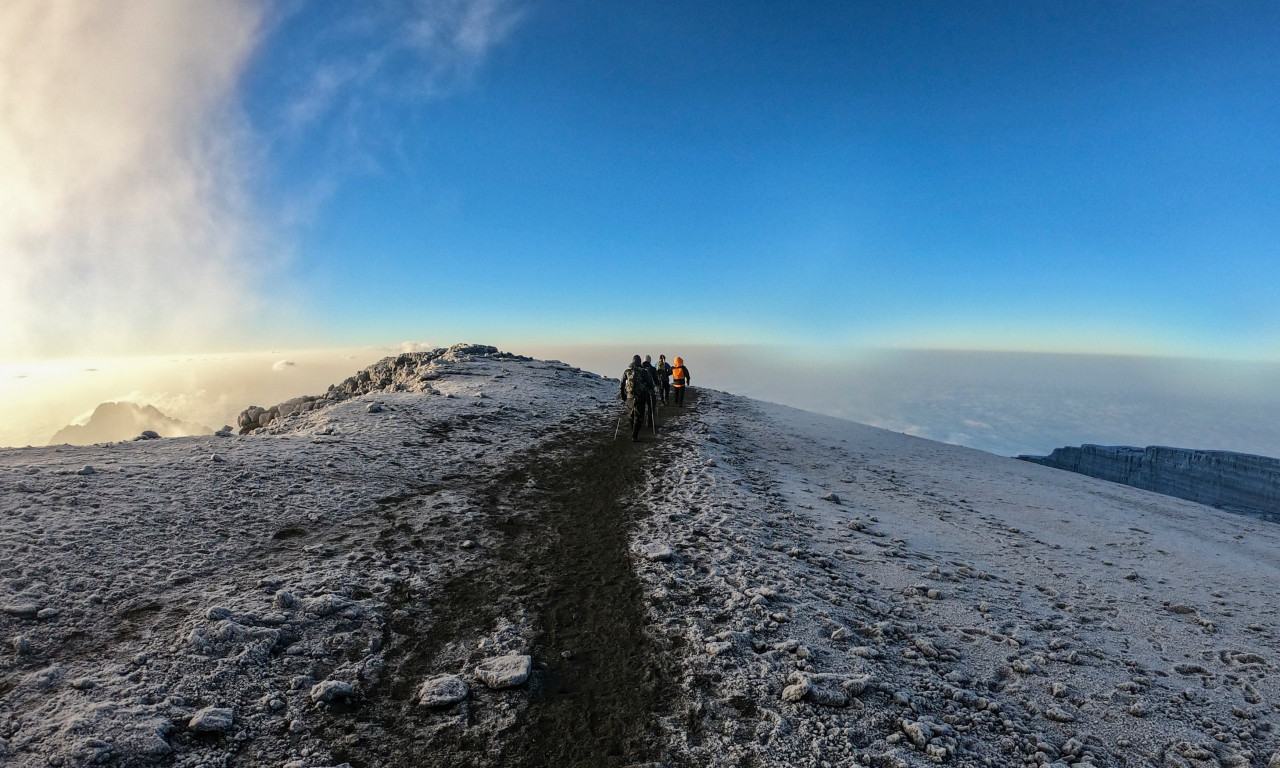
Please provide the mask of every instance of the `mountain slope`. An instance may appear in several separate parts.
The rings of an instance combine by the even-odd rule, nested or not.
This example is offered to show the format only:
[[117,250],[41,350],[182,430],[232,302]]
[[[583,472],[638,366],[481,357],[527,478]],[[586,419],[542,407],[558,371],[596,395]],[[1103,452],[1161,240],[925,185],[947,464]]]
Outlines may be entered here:
[[211,428],[185,422],[169,417],[151,405],[140,406],[129,402],[105,402],[97,406],[87,422],[83,425],[71,424],[57,431],[49,441],[50,445],[68,444],[81,445],[129,440],[148,430],[156,432],[162,437],[177,437],[209,434],[213,432]]
[[[662,409],[659,435],[638,445],[614,439],[617,383],[559,364],[463,345],[412,359],[390,358],[354,390],[305,409],[281,410],[253,435],[0,451],[0,636],[12,638],[0,658],[0,763],[13,764],[384,766],[437,765],[1022,765],[1266,765],[1279,745],[1275,584],[1280,582],[1280,539],[1274,526],[1089,478],[699,388],[687,409]],[[495,660],[524,655],[533,663],[525,683],[493,690],[480,679]],[[468,688],[457,704],[419,704],[424,683],[431,695]]]

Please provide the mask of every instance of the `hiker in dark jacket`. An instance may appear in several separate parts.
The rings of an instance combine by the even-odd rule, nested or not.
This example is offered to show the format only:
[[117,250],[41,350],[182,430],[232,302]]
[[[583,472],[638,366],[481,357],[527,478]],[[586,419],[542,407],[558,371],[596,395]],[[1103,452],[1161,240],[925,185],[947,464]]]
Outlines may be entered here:
[[666,360],[665,355],[660,354],[658,364],[654,367],[657,374],[657,383],[661,400],[663,405],[667,405],[671,389],[670,380],[672,369],[671,365]]
[[642,366],[649,375],[653,386],[653,391],[651,397],[649,416],[649,421],[653,423],[656,413],[656,408],[660,392],[660,378],[659,373],[652,363],[651,356],[645,355]]
[[655,388],[653,380],[643,366],[639,355],[635,355],[630,366],[623,373],[620,385],[620,398],[626,401],[632,432],[632,442],[639,442],[639,433],[645,422],[645,418]]

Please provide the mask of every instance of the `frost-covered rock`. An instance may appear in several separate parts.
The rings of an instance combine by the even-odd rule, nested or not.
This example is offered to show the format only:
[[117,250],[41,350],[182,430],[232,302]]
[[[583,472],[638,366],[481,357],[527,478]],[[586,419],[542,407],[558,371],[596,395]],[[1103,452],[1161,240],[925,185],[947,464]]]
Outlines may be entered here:
[[525,682],[528,678],[531,671],[531,657],[527,655],[514,654],[487,659],[478,665],[475,673],[477,678],[490,688],[497,689],[516,686]]
[[326,703],[334,700],[352,698],[357,694],[353,684],[344,681],[334,680],[325,680],[313,686],[309,693],[311,699],[318,703]]
[[456,675],[440,675],[426,679],[419,688],[418,700],[421,705],[429,707],[436,707],[452,705],[465,699],[469,694],[470,688],[466,681]]
[[204,732],[227,732],[233,727],[234,713],[232,709],[211,706],[201,709],[192,715],[188,724],[192,730]]

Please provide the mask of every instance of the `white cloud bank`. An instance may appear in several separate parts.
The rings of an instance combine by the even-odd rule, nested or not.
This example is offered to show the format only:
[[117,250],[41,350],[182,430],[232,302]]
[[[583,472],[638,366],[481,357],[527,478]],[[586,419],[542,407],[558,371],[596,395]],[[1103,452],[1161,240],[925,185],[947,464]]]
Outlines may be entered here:
[[0,222],[0,251],[5,279],[0,284],[0,351],[11,355],[111,351],[208,339],[244,312],[253,291],[242,291],[256,236],[247,195],[248,131],[234,104],[236,84],[258,40],[263,15],[255,4],[239,0],[208,2],[90,2],[13,0],[0,5]]
[[[383,98],[431,99],[465,86],[493,46],[505,38],[520,15],[506,0],[420,0],[404,3],[273,6],[260,0],[109,0],[6,0],[0,11],[0,358],[198,349],[255,339],[274,346],[273,320],[290,315],[289,301],[263,302],[268,285],[277,285],[287,235],[262,225],[272,211],[288,205],[254,199],[255,172],[269,167],[265,144],[283,140],[272,124],[251,126],[240,102],[240,85],[260,45],[313,48],[277,86],[286,111],[294,111],[293,141],[307,130],[347,132],[355,146],[365,141],[350,121]],[[289,22],[302,14],[314,17],[294,26]],[[291,121],[288,113],[263,119]]]

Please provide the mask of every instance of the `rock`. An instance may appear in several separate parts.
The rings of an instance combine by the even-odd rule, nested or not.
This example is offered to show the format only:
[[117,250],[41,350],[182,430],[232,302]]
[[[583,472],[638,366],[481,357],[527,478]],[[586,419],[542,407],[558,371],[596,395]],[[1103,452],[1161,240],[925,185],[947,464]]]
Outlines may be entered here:
[[669,545],[658,543],[650,543],[636,546],[634,551],[640,556],[651,561],[670,561],[675,553]]
[[782,690],[781,698],[787,702],[798,702],[805,698],[812,689],[812,683],[808,678],[801,675],[794,675],[789,679],[795,682]]
[[225,461],[225,460],[220,454],[214,453],[210,456],[210,460],[215,463],[221,463]]
[[932,724],[927,722],[906,720],[902,719],[899,724],[902,731],[917,747],[924,747],[933,736],[933,731]]
[[202,732],[227,732],[233,727],[233,710],[229,708],[220,708],[211,706],[200,710],[191,716],[188,725],[192,730]]
[[284,609],[290,609],[297,605],[298,601],[296,597],[290,592],[283,590],[278,590],[273,597],[273,603],[277,608]]
[[716,462],[712,459],[708,459],[704,462],[704,466],[709,468],[717,466]]
[[91,465],[84,465],[81,469],[76,472],[77,475],[86,476],[97,474],[95,468]]
[[26,687],[32,688],[42,691],[50,689],[56,685],[62,680],[64,675],[63,671],[60,667],[53,665],[32,673],[26,676],[23,681]]
[[848,706],[850,699],[849,694],[845,691],[839,688],[830,688],[815,686],[811,686],[805,697],[813,703],[823,706],[834,707],[843,707]]
[[32,647],[30,641],[26,636],[19,635],[12,638],[12,644],[14,651],[17,655],[25,655],[30,653]]
[[428,679],[423,682],[418,693],[418,700],[421,705],[429,707],[436,707],[452,705],[465,699],[469,694],[470,689],[468,683],[460,677],[455,675],[440,675]]
[[1045,718],[1057,722],[1069,723],[1075,721],[1075,716],[1060,707],[1050,707],[1044,711]]
[[145,430],[140,433],[139,437],[143,439],[152,440],[161,438],[161,435],[157,432],[153,430]]
[[827,501],[836,504],[840,504],[841,502],[840,497],[833,492],[827,494],[820,497],[821,500]]
[[334,594],[326,594],[313,598],[307,598],[302,601],[302,607],[306,612],[320,616],[327,616],[352,606],[351,602],[342,596]]
[[460,547],[464,549],[471,549],[476,547],[476,543],[472,540],[468,539],[461,542]]
[[1280,751],[1276,751],[1271,755],[1267,764],[1267,768],[1280,768]]
[[377,413],[382,412],[383,406],[379,403],[375,402],[369,404],[366,409],[368,413]]
[[213,606],[206,610],[206,618],[215,621],[226,619],[231,616],[231,609],[221,606]]
[[310,697],[315,703],[330,702],[336,699],[347,699],[352,698],[357,694],[353,685],[347,682],[335,680],[326,680],[314,685],[310,690]]
[[60,609],[51,607],[40,610],[36,615],[37,618],[43,621],[51,620],[58,617],[61,613]]
[[512,654],[488,659],[478,665],[475,673],[477,678],[490,688],[497,689],[516,686],[526,682],[531,670],[531,657],[527,655]]
[[0,613],[4,613],[10,615],[22,618],[36,618],[41,610],[41,606],[35,603],[15,603],[11,604],[0,605]]

